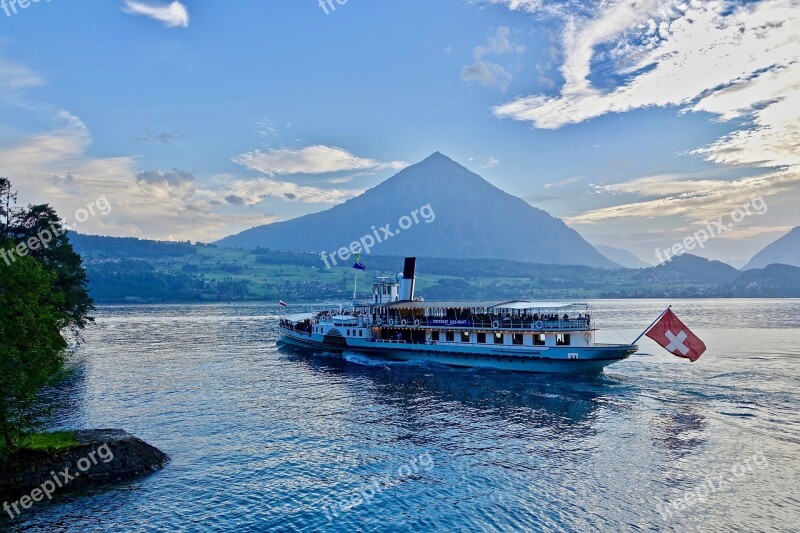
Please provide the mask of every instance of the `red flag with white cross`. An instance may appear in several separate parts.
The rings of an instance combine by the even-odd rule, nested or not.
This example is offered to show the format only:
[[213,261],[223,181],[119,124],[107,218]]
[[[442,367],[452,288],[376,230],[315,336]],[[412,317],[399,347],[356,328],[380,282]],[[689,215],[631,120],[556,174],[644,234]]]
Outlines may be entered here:
[[706,347],[702,340],[693,333],[689,328],[688,329],[669,308],[656,323],[647,331],[646,335],[676,356],[686,358],[693,362],[697,360],[706,350]]

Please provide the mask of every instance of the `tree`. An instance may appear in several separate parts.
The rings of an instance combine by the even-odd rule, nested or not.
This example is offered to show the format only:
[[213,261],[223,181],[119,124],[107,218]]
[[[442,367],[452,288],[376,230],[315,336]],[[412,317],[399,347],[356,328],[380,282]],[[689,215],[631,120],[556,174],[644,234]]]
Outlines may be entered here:
[[[42,389],[57,382],[64,373],[67,342],[61,334],[62,330],[70,325],[71,319],[64,310],[64,294],[53,290],[57,275],[29,257],[23,257],[9,264],[0,260],[0,434],[8,451],[18,445],[22,437],[39,426],[49,407],[39,399]],[[11,244],[7,241],[0,244],[7,248]]]
[[82,263],[82,259],[74,250],[61,220],[53,208],[48,205],[34,205],[18,211],[15,216],[12,232],[18,242],[28,242],[32,238],[41,245],[29,249],[29,254],[48,269],[56,273],[57,277],[53,289],[64,293],[64,310],[71,318],[70,327],[75,334],[93,319],[88,315],[94,307],[87,288],[88,278]]
[[13,191],[11,181],[7,178],[0,177],[0,239],[4,239],[9,237],[8,232],[10,228],[13,215],[13,210],[11,206],[16,203],[17,196],[15,192]]
[[[0,434],[6,453],[19,444],[22,437],[38,428],[49,410],[49,405],[42,400],[41,390],[58,382],[65,372],[68,343],[62,332],[69,331],[80,341],[79,333],[92,319],[89,315],[93,307],[87,288],[88,280],[80,257],[73,249],[62,222],[53,208],[45,204],[16,208],[16,195],[8,179],[0,177],[0,248],[6,251],[5,259],[0,259]],[[28,252],[25,256],[10,252],[23,242]]]

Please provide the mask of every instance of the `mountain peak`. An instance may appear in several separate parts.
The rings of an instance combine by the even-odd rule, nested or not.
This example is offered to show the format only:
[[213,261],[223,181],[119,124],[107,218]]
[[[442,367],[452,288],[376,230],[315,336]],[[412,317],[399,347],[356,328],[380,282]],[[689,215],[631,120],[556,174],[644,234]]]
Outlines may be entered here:
[[438,165],[450,165],[457,166],[463,168],[460,164],[451,158],[445,155],[438,151],[436,151],[418,163],[411,166],[426,166],[435,164]]
[[[618,266],[600,254],[576,232],[559,220],[498,188],[477,174],[437,151],[422,161],[408,167],[360,195],[330,209],[291,220],[254,228],[219,241],[222,246],[254,248],[259,246],[279,250],[322,251],[338,250],[378,227],[397,230],[385,234],[392,239],[379,240],[370,252],[382,255],[411,255],[431,257],[512,259],[518,261],[582,265],[610,268]],[[424,208],[429,218],[420,218]],[[405,221],[414,219],[410,225]]]
[[449,160],[453,160],[452,159],[438,151],[436,151],[433,153],[424,160],[423,161],[435,159],[440,158],[444,158]]

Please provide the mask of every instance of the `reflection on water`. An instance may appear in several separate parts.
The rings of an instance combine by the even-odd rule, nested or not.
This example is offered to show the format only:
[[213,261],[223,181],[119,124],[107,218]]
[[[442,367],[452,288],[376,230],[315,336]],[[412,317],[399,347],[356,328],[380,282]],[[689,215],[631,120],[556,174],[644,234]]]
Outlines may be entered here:
[[[103,308],[74,359],[75,373],[56,393],[63,401],[54,427],[124,427],[166,451],[174,459],[164,471],[125,484],[64,495],[32,509],[18,521],[0,525],[12,531],[125,531],[415,530],[598,530],[789,529],[800,517],[797,488],[800,434],[798,301],[675,301],[675,311],[705,339],[710,351],[695,365],[670,356],[644,339],[643,354],[613,366],[600,376],[541,376],[372,360],[354,353],[338,356],[276,347],[274,307],[257,305],[139,306]],[[630,340],[666,306],[661,300],[596,301],[594,314],[607,341]],[[751,457],[760,450],[768,462],[712,496],[663,520],[658,508]],[[408,476],[329,521],[322,508],[357,494],[377,480],[422,456],[429,453],[433,467]]]

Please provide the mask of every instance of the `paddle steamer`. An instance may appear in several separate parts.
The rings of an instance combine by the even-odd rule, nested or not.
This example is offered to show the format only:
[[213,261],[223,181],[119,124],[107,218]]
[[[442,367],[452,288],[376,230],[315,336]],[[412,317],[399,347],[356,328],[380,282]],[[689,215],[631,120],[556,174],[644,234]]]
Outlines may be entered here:
[[603,344],[595,342],[595,329],[588,304],[568,304],[516,300],[501,302],[434,302],[415,297],[415,282],[416,258],[406,258],[403,272],[398,274],[397,279],[379,278],[373,283],[371,299],[353,300],[353,307],[282,316],[280,320],[280,341],[295,346],[338,353],[350,351],[396,360],[413,361],[432,361],[454,366],[490,368],[539,373],[581,373],[600,372],[604,367],[628,357],[639,349],[635,344]]

